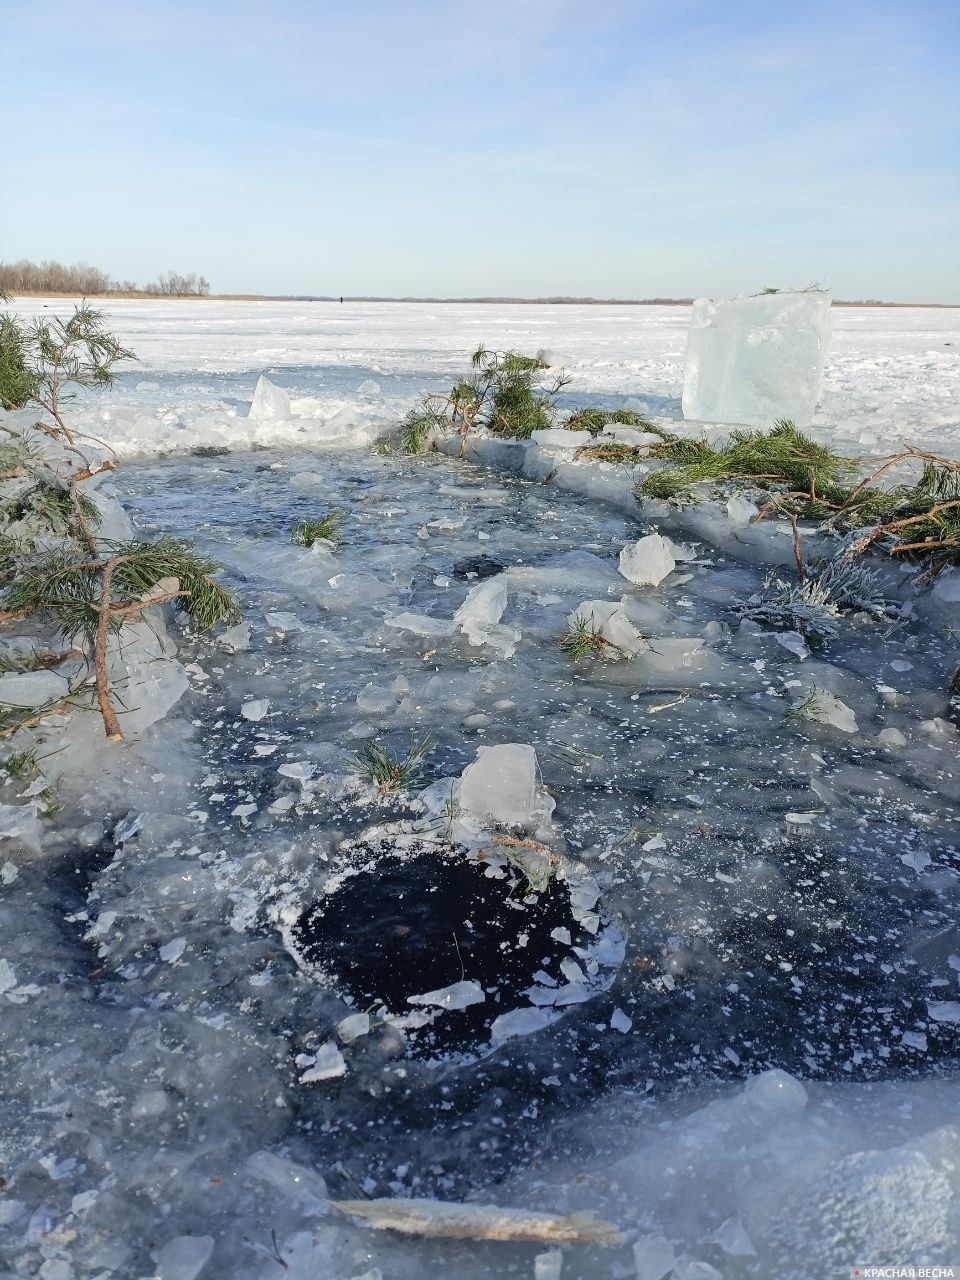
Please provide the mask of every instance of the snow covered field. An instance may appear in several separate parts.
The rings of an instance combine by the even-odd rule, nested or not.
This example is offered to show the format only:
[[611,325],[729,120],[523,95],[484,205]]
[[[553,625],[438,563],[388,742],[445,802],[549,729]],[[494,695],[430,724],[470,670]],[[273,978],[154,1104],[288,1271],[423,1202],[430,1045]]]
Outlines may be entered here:
[[[960,1262],[960,924],[960,739],[946,686],[957,663],[957,574],[918,594],[904,573],[877,565],[893,615],[848,614],[821,650],[737,615],[770,564],[791,563],[790,529],[680,511],[659,522],[678,555],[658,586],[634,586],[618,571],[619,550],[649,531],[632,498],[630,469],[562,463],[499,444],[468,459],[398,459],[343,445],[386,430],[425,387],[446,386],[478,343],[569,354],[573,397],[606,405],[635,400],[655,417],[678,418],[686,309],[116,302],[111,321],[144,362],[107,397],[77,406],[75,421],[128,456],[113,484],[138,529],[184,535],[224,565],[246,622],[213,640],[172,628],[186,690],[171,714],[119,749],[48,733],[39,753],[64,812],[0,846],[0,1007],[3,1017],[0,1159],[0,1277],[51,1280],[411,1280],[422,1277],[630,1280],[845,1276],[850,1265]],[[956,310],[838,310],[818,432],[850,452],[880,452],[905,440],[959,454]],[[442,1240],[380,1232],[330,1202],[412,1197],[598,1218],[621,1234],[612,1244]],[[574,665],[556,644],[572,609],[619,605],[619,626],[643,639],[633,660]],[[421,733],[432,738],[412,797],[384,800],[358,781],[350,761],[375,736],[400,752]],[[510,943],[436,894],[456,860],[464,844]],[[484,747],[532,746],[538,767],[525,783],[522,750],[485,790],[469,772]],[[339,547],[292,545],[291,525],[335,507],[344,513]],[[297,398],[293,420],[246,418],[258,374]],[[368,959],[382,950],[400,972],[400,1006],[370,996]],[[514,837],[494,836],[483,803],[516,817]],[[810,720],[797,711],[815,689],[828,714]],[[6,784],[0,801],[29,801],[28,784]],[[347,410],[334,440],[322,425]]]
[[[375,423],[393,423],[427,387],[447,390],[478,344],[531,352],[544,348],[560,357],[573,378],[569,395],[579,402],[637,399],[651,415],[678,419],[689,307],[659,307],[511,305],[168,302],[119,300],[105,303],[112,326],[143,363],[122,375],[118,390],[90,416],[100,435],[124,454],[190,449],[202,444],[309,443],[311,419],[305,418],[300,432],[275,424],[259,424],[254,433],[243,417],[261,371],[294,395],[309,398],[302,411],[325,418],[346,407]],[[903,442],[960,453],[960,309],[834,308],[834,333],[815,431],[854,455],[885,452]],[[13,306],[24,317],[37,310],[69,311],[71,303],[22,299]]]

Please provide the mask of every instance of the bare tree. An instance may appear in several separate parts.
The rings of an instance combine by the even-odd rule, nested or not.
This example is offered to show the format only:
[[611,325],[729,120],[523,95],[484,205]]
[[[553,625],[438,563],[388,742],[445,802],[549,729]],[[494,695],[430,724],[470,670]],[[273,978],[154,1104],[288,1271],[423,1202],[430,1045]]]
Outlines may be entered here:
[[84,263],[67,266],[55,260],[47,260],[37,263],[24,259],[11,263],[0,263],[0,290],[11,294],[24,293],[59,293],[93,297],[115,292],[141,293],[162,296],[207,296],[210,291],[209,281],[195,273],[165,272],[154,282],[142,287],[128,280],[121,282],[113,280],[102,270]]

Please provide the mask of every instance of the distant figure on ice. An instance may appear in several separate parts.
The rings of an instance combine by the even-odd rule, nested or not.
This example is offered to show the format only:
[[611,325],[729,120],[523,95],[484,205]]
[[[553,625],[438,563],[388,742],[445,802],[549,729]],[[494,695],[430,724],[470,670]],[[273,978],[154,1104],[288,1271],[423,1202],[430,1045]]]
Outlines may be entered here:
[[343,296],[340,296],[339,300],[341,305],[342,303],[343,305]]

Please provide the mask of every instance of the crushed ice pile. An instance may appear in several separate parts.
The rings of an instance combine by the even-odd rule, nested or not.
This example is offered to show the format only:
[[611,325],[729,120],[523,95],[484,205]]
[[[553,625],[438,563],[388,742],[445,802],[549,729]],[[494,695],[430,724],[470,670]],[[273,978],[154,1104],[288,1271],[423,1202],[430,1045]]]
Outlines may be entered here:
[[[575,462],[564,441],[471,443],[466,460],[386,458],[361,450],[293,452],[284,434],[271,451],[126,463],[102,489],[140,530],[183,534],[225,566],[245,620],[210,640],[170,624],[165,657],[150,664],[162,686],[125,700],[142,721],[121,748],[107,751],[93,713],[37,727],[38,774],[3,782],[0,815],[0,1280],[316,1280],[515,1275],[533,1280],[698,1280],[839,1274],[856,1263],[948,1263],[960,1256],[956,1057],[960,1046],[960,739],[950,695],[960,574],[947,571],[925,592],[894,566],[878,566],[892,613],[846,612],[822,644],[749,614],[770,567],[792,564],[791,528],[721,504],[653,514],[632,499],[641,467]],[[400,756],[425,732],[433,742],[408,791],[385,796],[355,766],[374,739]],[[617,647],[607,658],[572,660],[557,641],[581,617]],[[291,526],[336,507],[345,514],[339,544],[293,545]],[[294,415],[273,420],[310,445]],[[259,413],[286,402],[261,386]]]

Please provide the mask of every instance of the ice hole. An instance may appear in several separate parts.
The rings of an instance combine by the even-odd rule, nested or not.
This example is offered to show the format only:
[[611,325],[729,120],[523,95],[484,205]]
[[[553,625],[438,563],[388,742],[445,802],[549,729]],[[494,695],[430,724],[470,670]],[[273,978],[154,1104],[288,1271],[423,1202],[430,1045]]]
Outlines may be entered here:
[[493,1021],[508,1011],[533,1008],[529,992],[540,990],[545,973],[560,985],[565,982],[563,965],[597,943],[575,917],[568,884],[555,876],[538,892],[533,892],[521,873],[489,875],[490,865],[450,848],[438,853],[435,848],[412,857],[408,853],[388,854],[342,881],[334,891],[315,900],[301,914],[290,932],[291,948],[302,966],[320,981],[331,984],[358,1008],[401,1025],[416,1057],[471,1056],[484,1052]]

